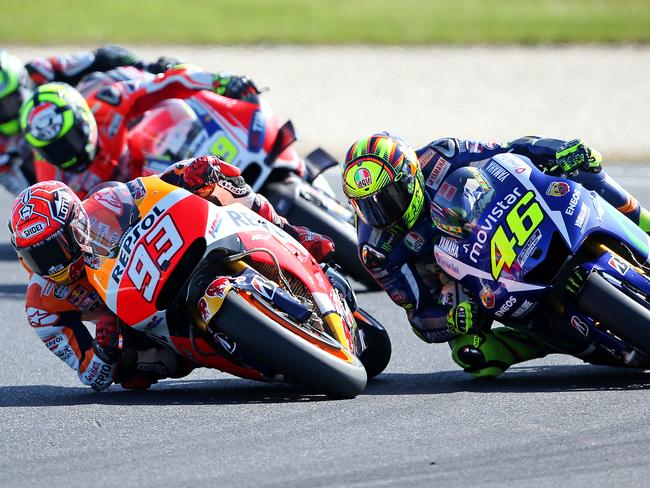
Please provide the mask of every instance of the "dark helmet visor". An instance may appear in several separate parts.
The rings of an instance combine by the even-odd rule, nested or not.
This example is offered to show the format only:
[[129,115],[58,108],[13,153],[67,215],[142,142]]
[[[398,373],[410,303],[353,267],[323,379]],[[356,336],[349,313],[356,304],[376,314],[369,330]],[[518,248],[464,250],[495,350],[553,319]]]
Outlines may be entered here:
[[393,182],[388,186],[373,194],[363,198],[354,200],[352,202],[361,218],[369,225],[376,228],[386,228],[396,223],[402,216],[407,209],[411,202],[412,194],[409,190],[408,185],[407,178],[403,178]]
[[17,249],[18,254],[32,271],[41,276],[55,275],[64,269],[81,256],[81,251],[74,237],[65,229],[61,229],[60,231],[30,247]]
[[37,148],[37,150],[42,157],[52,164],[67,171],[76,172],[80,172],[86,169],[90,163],[90,156],[85,149],[88,142],[88,135],[82,128],[82,124],[74,124],[67,133],[60,138],[50,144]]

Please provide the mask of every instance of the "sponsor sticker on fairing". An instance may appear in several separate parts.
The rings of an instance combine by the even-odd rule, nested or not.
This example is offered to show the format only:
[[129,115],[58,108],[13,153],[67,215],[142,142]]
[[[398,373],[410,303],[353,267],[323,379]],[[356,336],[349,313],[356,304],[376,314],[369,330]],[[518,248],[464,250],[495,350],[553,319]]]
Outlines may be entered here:
[[590,213],[590,209],[583,203],[582,203],[577,217],[574,223],[575,226],[583,230],[588,220],[588,217]]
[[523,246],[522,250],[517,257],[517,261],[520,266],[524,266],[527,261],[541,239],[542,235],[540,229],[538,228]]
[[485,170],[500,182],[504,182],[508,177],[511,174],[500,165],[494,161],[490,161],[488,165],[486,166]]
[[500,317],[501,317],[509,311],[517,302],[516,298],[514,296],[510,296],[501,306],[495,313],[495,316]]
[[580,198],[581,194],[580,190],[576,188],[573,192],[571,198],[567,207],[564,213],[567,215],[573,215],[575,211]]
[[421,169],[424,170],[432,159],[434,155],[434,154],[433,150],[429,149],[428,149],[419,157],[419,161]]
[[631,266],[621,259],[615,256],[613,256],[608,260],[608,264],[620,274],[625,275]]
[[579,317],[575,315],[571,317],[570,322],[571,326],[577,330],[578,332],[584,336],[588,336],[589,332],[589,328],[587,324]]
[[231,285],[230,279],[227,277],[220,277],[211,282],[206,291],[206,295],[210,297],[224,298]]
[[565,195],[569,192],[570,189],[569,184],[563,181],[553,181],[547,189],[546,194],[550,196],[557,197],[561,197]]
[[519,307],[518,309],[514,311],[511,315],[511,318],[515,318],[517,319],[522,317],[528,313],[533,307],[534,309],[534,303],[527,300],[525,300]]
[[481,302],[485,308],[492,309],[495,304],[495,296],[493,292],[489,286],[485,285],[480,292],[480,298]]

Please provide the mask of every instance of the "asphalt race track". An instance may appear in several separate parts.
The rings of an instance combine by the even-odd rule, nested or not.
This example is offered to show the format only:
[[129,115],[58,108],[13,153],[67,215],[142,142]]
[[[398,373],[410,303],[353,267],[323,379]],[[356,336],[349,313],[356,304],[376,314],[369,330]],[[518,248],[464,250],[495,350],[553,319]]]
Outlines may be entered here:
[[[116,387],[98,394],[80,384],[73,372],[42,345],[27,324],[23,309],[26,275],[16,261],[5,229],[0,236],[0,487],[85,486],[155,487],[162,486],[347,486],[497,486],[501,487],[550,486],[647,486],[650,470],[649,374],[584,365],[575,359],[554,356],[513,368],[497,381],[474,381],[453,365],[447,345],[424,345],[409,331],[402,312],[380,293],[359,293],[360,302],[389,328],[395,349],[390,367],[355,400],[335,401],[296,386],[256,384],[207,370],[198,371],[181,380],[163,381],[146,392],[125,392]],[[611,173],[650,206],[650,169],[613,168]],[[11,197],[4,191],[0,196],[0,217],[6,220]]]

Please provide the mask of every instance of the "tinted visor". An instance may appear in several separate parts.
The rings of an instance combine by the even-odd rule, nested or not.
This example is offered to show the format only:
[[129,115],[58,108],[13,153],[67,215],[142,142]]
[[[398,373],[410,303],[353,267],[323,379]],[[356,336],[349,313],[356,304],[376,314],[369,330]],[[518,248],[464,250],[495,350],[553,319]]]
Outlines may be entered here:
[[20,89],[18,89],[13,92],[0,99],[0,124],[19,118],[19,110],[23,100],[23,97]]
[[56,277],[72,263],[81,256],[81,251],[74,238],[67,229],[62,229],[48,238],[31,247],[16,250],[28,267],[37,274],[41,276],[49,277],[57,281]]
[[88,141],[88,136],[81,127],[84,124],[74,124],[66,134],[57,140],[48,145],[36,148],[39,153],[50,163],[64,170],[74,172],[82,172],[90,163],[89,156],[86,151],[86,145]]
[[412,195],[408,188],[407,178],[403,178],[398,181],[395,181],[388,186],[382,189],[376,193],[361,199],[353,200],[352,203],[360,217],[371,227],[384,228],[396,223],[402,216],[410,204],[412,199]]

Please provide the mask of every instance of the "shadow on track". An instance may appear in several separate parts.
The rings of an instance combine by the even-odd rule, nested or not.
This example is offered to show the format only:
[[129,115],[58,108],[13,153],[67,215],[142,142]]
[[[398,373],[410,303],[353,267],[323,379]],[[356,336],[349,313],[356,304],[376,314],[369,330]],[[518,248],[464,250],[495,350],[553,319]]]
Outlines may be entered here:
[[[109,391],[97,393],[86,387],[69,387],[45,385],[0,386],[0,407],[33,407],[93,404],[110,405],[232,405],[335,401],[322,394],[315,393],[303,387],[284,384],[267,384],[238,379],[217,379],[213,380],[164,380],[146,391],[127,391],[113,385]],[[585,365],[565,365],[561,366],[523,366],[511,368],[505,375],[497,379],[475,379],[461,371],[447,371],[431,373],[386,373],[369,382],[364,396],[439,394],[462,392],[505,393],[607,391],[640,390],[650,389],[650,372]]]
[[509,393],[595,391],[640,390],[650,389],[650,372],[609,367],[588,365],[537,366],[522,366],[510,368],[502,377],[495,379],[476,379],[460,370],[418,374],[410,373],[385,373],[369,383],[363,395],[399,395],[442,394],[460,392]]
[[106,392],[95,392],[88,387],[68,387],[45,385],[0,386],[0,407],[26,407],[65,406],[89,404],[114,405],[229,405],[286,403],[331,401],[331,399],[302,387],[283,384],[268,384],[236,379],[219,379],[215,380],[164,380],[146,391],[131,391],[123,390],[118,386],[113,386]]

